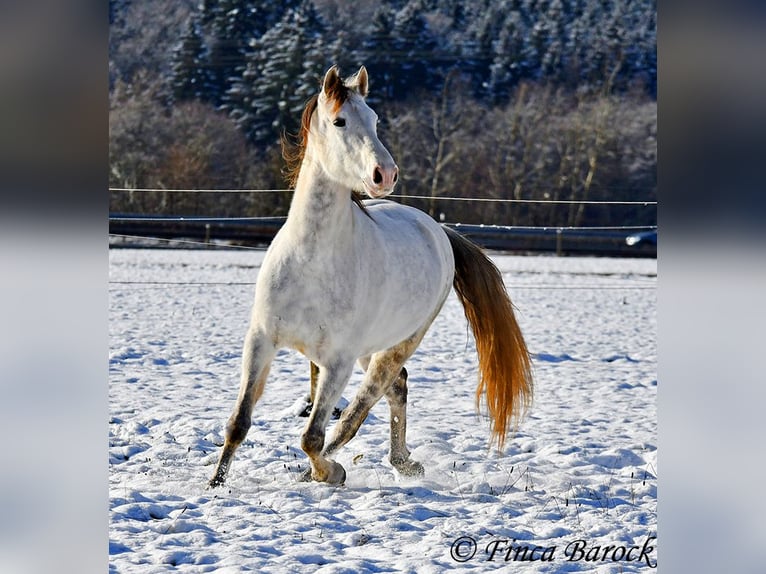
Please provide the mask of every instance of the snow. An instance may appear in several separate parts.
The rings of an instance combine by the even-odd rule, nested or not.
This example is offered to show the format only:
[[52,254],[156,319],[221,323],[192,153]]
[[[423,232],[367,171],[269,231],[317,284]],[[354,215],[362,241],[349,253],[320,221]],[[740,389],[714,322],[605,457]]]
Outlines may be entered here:
[[[297,481],[307,463],[299,438],[305,420],[294,415],[308,389],[308,363],[301,355],[285,349],[275,359],[264,395],[254,410],[252,429],[237,453],[225,487],[206,490],[238,389],[239,357],[263,251],[247,250],[192,251],[111,249],[110,253],[109,512],[109,572],[292,572],[440,572],[454,568],[478,571],[507,567],[506,559],[521,561],[525,572],[639,572],[657,562],[657,435],[656,260],[492,255],[506,282],[534,361],[535,399],[529,414],[501,453],[488,448],[488,423],[475,409],[476,353],[459,303],[453,293],[409,364],[408,443],[415,459],[425,464],[425,477],[401,478],[388,462],[388,408],[384,401],[375,406],[355,439],[336,455],[348,474],[342,487]],[[362,377],[357,370],[343,396],[350,400]]]

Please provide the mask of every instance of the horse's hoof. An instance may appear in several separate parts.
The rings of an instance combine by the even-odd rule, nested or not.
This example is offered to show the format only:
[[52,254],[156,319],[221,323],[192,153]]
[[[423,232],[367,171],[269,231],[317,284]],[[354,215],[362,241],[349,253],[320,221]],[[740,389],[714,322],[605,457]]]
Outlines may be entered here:
[[330,465],[330,471],[325,481],[329,484],[334,485],[341,485],[345,483],[346,475],[345,469],[338,463],[333,461],[329,461]]
[[305,417],[303,418],[309,417],[313,406],[313,403],[307,403],[304,409],[300,412],[298,416],[301,417]]
[[345,483],[346,473],[342,465],[330,460],[328,462],[330,467],[327,476],[323,479],[317,479],[313,477],[311,466],[307,469],[299,476],[298,480],[301,482],[309,482],[316,480],[319,482],[324,482],[331,485],[341,485]]
[[[310,416],[313,407],[313,403],[307,403],[305,407],[298,415],[300,417],[306,418]],[[341,416],[343,411],[344,410],[338,407],[334,407],[332,414],[332,418],[338,420]]]
[[215,488],[219,487],[223,485],[225,481],[225,477],[223,476],[215,475],[208,483],[208,488]]
[[407,459],[403,461],[392,462],[392,464],[401,475],[409,477],[422,476],[426,473],[422,464],[412,459]]
[[313,480],[312,477],[312,472],[311,467],[310,467],[305,470],[299,475],[298,480],[300,482],[310,482]]

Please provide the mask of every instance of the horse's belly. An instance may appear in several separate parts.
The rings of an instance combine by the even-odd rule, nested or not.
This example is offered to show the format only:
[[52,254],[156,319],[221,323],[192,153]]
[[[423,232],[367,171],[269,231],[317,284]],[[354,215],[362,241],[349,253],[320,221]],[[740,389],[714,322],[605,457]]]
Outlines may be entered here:
[[273,297],[264,298],[268,305],[264,305],[260,311],[266,315],[265,320],[278,345],[295,349],[318,362],[339,356],[356,358],[389,348],[406,339],[428,324],[438,312],[444,297],[435,294],[428,297],[416,297],[396,305],[368,303],[357,306],[350,304],[339,306],[315,304],[308,300],[295,300],[289,303],[282,298],[276,305]]
[[360,346],[358,356],[363,356],[390,348],[408,338],[429,324],[439,310],[441,304],[434,306],[430,300],[428,305],[424,305],[419,308],[408,308],[406,313],[396,313],[388,310],[384,319],[374,321],[364,327],[364,336],[358,335]]

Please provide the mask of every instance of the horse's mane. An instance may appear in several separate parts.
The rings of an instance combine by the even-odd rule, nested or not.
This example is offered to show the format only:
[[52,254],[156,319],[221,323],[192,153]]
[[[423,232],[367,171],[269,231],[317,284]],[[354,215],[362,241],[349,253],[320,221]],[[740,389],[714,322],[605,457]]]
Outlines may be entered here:
[[[308,142],[308,136],[312,117],[318,106],[318,95],[314,95],[306,103],[302,116],[299,134],[296,138],[290,138],[284,132],[281,139],[283,158],[286,164],[285,175],[288,185],[295,186]],[[336,73],[333,80],[321,89],[326,89],[327,96],[333,107],[333,111],[337,112],[342,105],[348,100],[350,89]]]
[[308,136],[311,119],[318,105],[318,96],[314,95],[309,99],[304,108],[302,116],[300,130],[297,136],[283,132],[281,139],[282,155],[286,165],[283,174],[289,186],[294,189],[298,177],[308,141]]
[[[314,95],[307,101],[302,114],[300,130],[297,136],[288,136],[284,131],[281,138],[282,155],[286,165],[283,173],[289,186],[293,189],[296,184],[307,146],[311,120],[318,106],[318,95]],[[336,80],[327,87],[327,94],[335,112],[346,102],[349,96],[350,90],[339,77],[335,76]],[[352,201],[369,216],[368,212],[362,201],[361,195],[352,189],[351,196]]]

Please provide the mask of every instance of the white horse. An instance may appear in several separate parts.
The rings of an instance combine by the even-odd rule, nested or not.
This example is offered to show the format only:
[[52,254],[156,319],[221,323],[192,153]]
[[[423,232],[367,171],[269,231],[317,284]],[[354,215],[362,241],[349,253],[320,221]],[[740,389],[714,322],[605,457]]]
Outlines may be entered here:
[[[313,407],[301,438],[301,445],[311,461],[310,479],[335,484],[344,483],[346,474],[342,466],[329,458],[353,437],[375,403],[384,395],[390,405],[390,462],[402,475],[422,475],[423,465],[411,459],[405,442],[407,377],[403,364],[415,351],[454,285],[475,336],[480,363],[476,405],[485,394],[491,433],[503,445],[507,429],[531,401],[532,383],[529,355],[499,271],[478,247],[417,209],[380,199],[393,191],[399,169],[376,135],[377,114],[364,102],[369,89],[365,67],[343,82],[334,66],[325,75],[319,95],[312,98],[304,111],[293,182],[295,191],[286,222],[270,246],[259,272],[250,326],[244,344],[240,389],[237,402],[226,428],[225,443],[210,486],[223,485],[235,451],[250,429],[252,409],[264,390],[270,365],[278,349],[286,347],[298,350],[319,367]],[[338,421],[329,443],[325,443],[325,428],[357,361],[366,373],[359,390]],[[355,194],[363,191],[375,199],[362,203]]]

